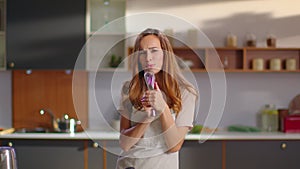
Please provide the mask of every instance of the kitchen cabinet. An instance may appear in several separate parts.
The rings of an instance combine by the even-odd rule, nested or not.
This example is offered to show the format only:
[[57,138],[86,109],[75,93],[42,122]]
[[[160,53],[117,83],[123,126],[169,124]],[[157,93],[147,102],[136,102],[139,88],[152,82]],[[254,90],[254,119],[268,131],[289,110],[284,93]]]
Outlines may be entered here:
[[252,168],[261,169],[269,168],[276,169],[282,169],[286,168],[293,169],[299,169],[299,163],[298,154],[300,150],[300,146],[299,141],[290,141],[271,140],[269,141],[226,141],[226,169],[241,169],[239,168],[247,169],[254,169]]
[[[87,20],[86,18],[87,31],[86,35],[88,39],[86,45],[86,66],[87,70],[91,71],[106,70],[110,70],[114,69],[115,65],[111,64],[112,57],[117,58],[114,60],[120,60],[124,58],[125,50],[125,37],[126,33],[125,26],[125,19],[121,17],[125,17],[126,1],[124,0],[115,0],[105,1],[91,0],[87,0]],[[120,67],[127,66],[123,63],[121,63]]]
[[10,144],[11,146],[15,148],[18,168],[25,169],[53,169],[55,168],[60,169],[64,168],[69,169],[84,169],[84,141],[70,141],[48,140],[6,140],[2,141],[2,145],[6,145]]
[[[198,48],[178,47],[174,47],[173,49],[176,56],[180,58],[184,64],[191,63],[190,69],[194,72],[221,71],[223,68],[225,72],[300,72],[300,48],[253,48],[255,47],[235,48],[224,47],[214,48]],[[264,70],[253,70],[253,60],[259,58],[263,61],[262,62]],[[270,67],[272,59],[279,59],[279,64],[280,70],[271,70]],[[295,70],[287,70],[286,63],[288,59],[292,59],[295,65]],[[132,53],[133,48],[129,46],[128,50],[128,54]],[[130,68],[130,62],[129,65]]]
[[6,41],[5,43],[6,35],[6,1],[4,0],[0,0],[0,70],[5,70],[6,60],[6,49],[5,51],[6,45]]
[[121,152],[121,148],[119,148],[119,141],[115,140],[116,141],[109,140],[111,141],[101,140],[103,141],[97,140],[94,141],[96,142],[91,141],[89,145],[88,152],[88,168],[91,169],[102,169],[100,168],[107,169],[112,169],[116,167],[116,163],[118,158],[118,154]]
[[179,154],[180,168],[197,169],[201,168],[206,169],[221,169],[222,167],[222,142],[218,141],[207,141],[203,143],[199,143],[198,141],[185,141],[181,149]]
[[9,0],[7,3],[7,20],[6,37],[7,69],[73,69],[76,62],[78,63],[78,68],[83,69],[85,64],[85,60],[81,58],[77,61],[78,56],[86,40],[85,32],[86,14],[86,0],[41,0],[43,1],[33,0],[20,1],[16,0]]

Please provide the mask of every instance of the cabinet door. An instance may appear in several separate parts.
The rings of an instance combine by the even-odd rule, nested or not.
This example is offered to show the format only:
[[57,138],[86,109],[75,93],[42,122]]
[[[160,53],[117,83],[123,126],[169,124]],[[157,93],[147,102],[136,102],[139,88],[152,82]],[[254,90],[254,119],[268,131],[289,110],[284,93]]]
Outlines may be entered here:
[[247,169],[264,169],[268,168],[277,169],[283,169],[287,168],[292,169],[299,169],[299,160],[298,155],[300,151],[300,141],[228,141],[226,144],[226,169],[241,169],[239,168]]
[[91,145],[88,151],[88,158],[89,164],[88,162],[89,169],[113,169],[116,167],[116,163],[118,158],[118,154],[120,153],[121,149],[120,150],[118,141],[97,141],[94,143],[89,144]]
[[222,167],[222,142],[220,141],[207,141],[201,144],[197,141],[185,141],[182,148],[181,148],[179,156],[180,158],[179,162],[180,168],[185,169],[183,168],[190,169],[200,169],[198,168],[205,169],[221,169]]
[[9,141],[15,149],[16,153],[17,161],[18,168],[23,169],[64,169],[62,168],[69,169],[83,169],[84,167],[83,141],[65,141],[49,140],[45,141],[39,140],[13,140]]
[[[85,23],[86,5],[85,0],[28,0],[24,1],[14,0],[9,0],[7,3],[7,58],[8,68],[23,69],[72,69],[74,66],[79,53],[85,42]],[[84,59],[79,61],[82,69],[84,65]]]
[[[80,72],[76,71],[76,78],[81,79],[76,82],[77,89],[80,95],[80,100],[74,103],[73,97],[75,98],[72,92],[73,78],[73,71],[51,70],[35,70],[31,71],[19,70],[14,70],[12,73],[12,88],[13,94],[12,96],[13,100],[12,104],[13,108],[13,114],[12,116],[14,128],[33,128],[40,127],[52,129],[51,117],[48,113],[45,117],[38,112],[42,109],[47,109],[52,110],[55,117],[55,119],[63,117],[65,113],[71,118],[80,119],[82,127],[86,127],[88,122],[88,107],[87,74],[85,71]],[[81,127],[78,127],[79,131],[82,131]],[[76,110],[74,104],[77,104]]]

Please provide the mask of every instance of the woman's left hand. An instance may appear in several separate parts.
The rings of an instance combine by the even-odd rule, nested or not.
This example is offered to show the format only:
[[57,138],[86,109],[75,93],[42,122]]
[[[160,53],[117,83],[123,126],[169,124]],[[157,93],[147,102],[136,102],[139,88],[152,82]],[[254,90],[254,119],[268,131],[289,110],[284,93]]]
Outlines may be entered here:
[[146,91],[145,95],[146,97],[146,99],[150,104],[158,113],[162,113],[167,106],[166,102],[165,101],[162,93],[156,81],[154,85],[154,90],[150,90]]

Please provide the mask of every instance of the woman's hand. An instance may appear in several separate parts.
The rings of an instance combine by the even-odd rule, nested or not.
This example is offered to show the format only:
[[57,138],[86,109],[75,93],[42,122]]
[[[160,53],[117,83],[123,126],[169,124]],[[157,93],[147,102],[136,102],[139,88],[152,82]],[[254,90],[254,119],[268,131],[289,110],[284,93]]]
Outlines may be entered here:
[[154,90],[147,90],[145,93],[145,95],[142,100],[142,104],[148,108],[149,107],[151,107],[155,109],[159,114],[162,113],[167,106],[166,102],[165,101],[162,93],[158,85],[155,81]]

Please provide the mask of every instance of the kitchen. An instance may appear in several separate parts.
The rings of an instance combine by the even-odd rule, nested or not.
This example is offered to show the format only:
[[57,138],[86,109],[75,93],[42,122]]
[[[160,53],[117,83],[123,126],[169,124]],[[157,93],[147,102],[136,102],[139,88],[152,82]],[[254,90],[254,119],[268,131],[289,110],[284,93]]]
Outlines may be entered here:
[[[244,47],[247,32],[253,33],[257,39],[257,47],[265,47],[265,41],[268,31],[276,35],[278,48],[299,48],[299,19],[300,14],[295,1],[235,1],[200,1],[192,0],[183,2],[179,1],[162,1],[145,1],[129,0],[124,3],[127,7],[117,7],[117,9],[121,8],[129,16],[137,13],[146,12],[161,12],[181,18],[193,24],[205,33],[215,47],[224,47],[226,37],[230,31],[237,36],[237,47]],[[280,72],[226,72],[227,93],[225,106],[221,120],[217,127],[221,129],[231,125],[257,126],[257,114],[263,105],[268,104],[274,104],[279,108],[287,108],[291,100],[300,92],[299,85],[300,79],[298,73]],[[112,119],[115,108],[115,106],[110,99],[102,99],[97,97],[100,101],[93,99],[92,95],[93,91],[102,96],[112,95],[110,81],[114,71],[101,71],[96,74],[91,71],[89,73],[88,124],[88,128],[93,131],[98,130],[106,130],[107,127],[104,121],[99,117],[98,102],[101,104],[101,112],[104,112],[105,119]],[[12,114],[13,110],[12,104],[12,75],[11,68],[8,67],[0,72],[0,79],[1,83],[0,94],[0,127],[9,128],[13,126]],[[199,88],[200,94],[200,113],[196,120],[198,124],[203,124],[209,108],[211,95],[210,91],[211,85],[207,79],[207,74],[200,72],[195,72],[194,75]],[[208,152],[218,151],[217,161],[222,161],[220,153],[223,144],[216,141],[211,141],[206,147]],[[192,147],[200,145],[189,141],[183,151],[188,152],[193,155],[185,157],[195,157],[209,156],[209,154],[200,155],[196,152],[191,151]],[[175,32],[183,32],[179,35],[185,36],[189,28],[185,28],[181,26],[171,28]],[[130,77],[130,73],[123,70],[121,78],[116,80],[121,83]],[[273,144],[276,148],[280,148],[275,143],[267,144],[267,141],[252,149],[263,149]],[[283,140],[295,139],[298,134],[284,135]],[[169,23],[160,23],[162,29],[170,29]],[[226,161],[217,163],[215,168],[222,168]],[[126,30],[135,31],[129,24]],[[240,133],[239,137],[247,137],[248,134]],[[287,147],[292,147],[298,142],[293,142]],[[276,141],[281,141],[280,137],[275,135]],[[227,168],[235,168],[227,162]],[[114,90],[114,95],[118,95],[120,91]],[[107,169],[114,165],[107,163]],[[268,155],[269,150],[261,154]],[[248,141],[249,147],[254,146]],[[227,155],[227,158],[231,158],[236,157]],[[197,166],[190,166],[200,168],[201,164]],[[98,166],[103,166],[100,161]],[[74,142],[74,148],[78,144]],[[275,154],[271,150],[269,154]],[[94,2],[101,4],[98,0]],[[89,66],[93,68],[92,62]],[[63,151],[57,148],[59,152]],[[209,164],[202,164],[209,166]]]

